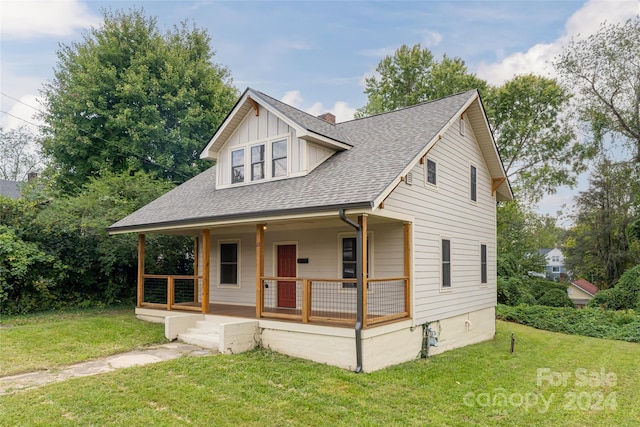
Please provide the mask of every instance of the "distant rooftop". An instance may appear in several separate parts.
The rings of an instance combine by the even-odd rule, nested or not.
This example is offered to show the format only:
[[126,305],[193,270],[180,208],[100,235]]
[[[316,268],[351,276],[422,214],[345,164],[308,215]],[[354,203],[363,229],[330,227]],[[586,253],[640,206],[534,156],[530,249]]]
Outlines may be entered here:
[[0,195],[11,198],[16,199],[21,197],[20,185],[23,184],[19,181],[15,181],[0,179]]

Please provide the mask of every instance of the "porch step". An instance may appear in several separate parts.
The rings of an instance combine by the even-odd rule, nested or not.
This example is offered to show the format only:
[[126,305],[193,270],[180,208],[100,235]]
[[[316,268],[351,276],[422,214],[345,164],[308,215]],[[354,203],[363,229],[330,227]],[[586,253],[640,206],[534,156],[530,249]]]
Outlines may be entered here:
[[187,331],[178,335],[178,339],[186,343],[206,348],[217,350],[219,347],[219,326],[217,323],[205,320],[198,320],[194,328],[188,328]]
[[218,350],[219,346],[219,336],[216,334],[188,332],[186,333],[179,334],[178,338],[185,343],[190,344],[209,349]]

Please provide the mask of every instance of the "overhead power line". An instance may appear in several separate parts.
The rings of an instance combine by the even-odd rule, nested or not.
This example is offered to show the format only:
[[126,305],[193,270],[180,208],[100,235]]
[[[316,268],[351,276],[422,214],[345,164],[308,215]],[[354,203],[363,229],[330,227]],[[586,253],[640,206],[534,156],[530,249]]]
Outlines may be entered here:
[[0,112],[1,112],[10,116],[14,118],[24,122],[28,124],[36,127],[40,127],[41,125],[36,124],[32,122],[26,120],[11,113],[7,112],[3,110],[0,110]]
[[24,102],[19,99],[9,95],[3,92],[0,92],[0,94],[21,104],[33,109],[34,110],[41,113],[43,112],[39,109],[31,105]]

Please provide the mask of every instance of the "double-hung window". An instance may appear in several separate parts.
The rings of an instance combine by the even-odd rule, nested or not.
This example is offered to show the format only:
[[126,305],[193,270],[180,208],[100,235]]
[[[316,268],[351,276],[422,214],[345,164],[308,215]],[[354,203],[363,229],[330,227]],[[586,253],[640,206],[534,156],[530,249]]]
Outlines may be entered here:
[[447,289],[451,288],[451,241],[448,239],[441,239],[441,272],[442,270],[441,279],[441,287]]
[[[341,241],[342,249],[342,262],[341,266],[342,272],[342,278],[348,278],[352,279],[357,277],[357,259],[356,255],[357,245],[357,239],[354,237],[343,237]],[[370,238],[367,241],[367,277],[369,276],[370,266],[370,248],[369,244]],[[343,283],[343,288],[355,288],[357,284],[353,283]]]
[[434,185],[434,186],[437,185],[436,163],[434,160],[428,159],[427,160],[427,183]]
[[487,284],[487,245],[485,244],[481,244],[481,284]]
[[232,165],[231,171],[232,173],[232,184],[236,183],[240,183],[244,182],[244,149],[240,149],[238,150],[232,151],[231,155]]
[[239,245],[238,242],[222,242],[219,247],[220,261],[220,285],[238,285],[238,249]]
[[265,145],[259,145],[251,147],[251,181],[260,180],[265,179]]
[[473,202],[477,201],[477,170],[475,166],[471,166],[470,169],[470,198]]
[[281,177],[287,175],[287,140],[281,140],[272,143],[272,177]]

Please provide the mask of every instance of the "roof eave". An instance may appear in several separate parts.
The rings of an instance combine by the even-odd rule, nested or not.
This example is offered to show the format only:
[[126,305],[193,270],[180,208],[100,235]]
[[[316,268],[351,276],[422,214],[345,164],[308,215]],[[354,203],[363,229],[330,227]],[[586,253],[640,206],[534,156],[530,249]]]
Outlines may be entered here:
[[105,229],[111,235],[131,233],[137,232],[138,233],[187,230],[197,228],[205,228],[220,225],[238,223],[258,222],[270,218],[284,216],[306,215],[316,213],[320,214],[334,211],[336,212],[341,209],[371,209],[373,203],[368,201],[333,205],[298,208],[283,210],[276,210],[257,212],[195,218],[171,221],[138,224],[123,226],[112,226]]

